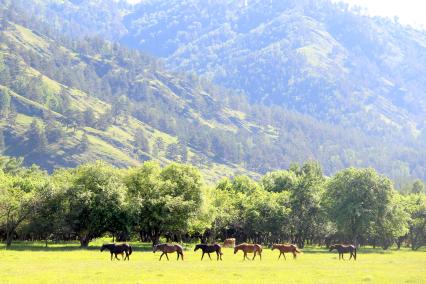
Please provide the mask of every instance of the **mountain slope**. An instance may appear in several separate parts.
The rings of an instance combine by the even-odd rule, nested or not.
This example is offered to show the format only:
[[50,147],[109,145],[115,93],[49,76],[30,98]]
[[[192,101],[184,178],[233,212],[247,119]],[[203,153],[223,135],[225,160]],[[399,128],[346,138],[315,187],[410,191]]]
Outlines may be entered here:
[[[400,125],[413,123],[410,117],[390,115],[382,118],[391,124],[393,130],[369,116],[365,120],[371,120],[372,126],[363,123],[364,128],[372,128],[375,132],[357,128],[352,123],[357,116],[343,118],[337,110],[332,110],[336,120],[348,120],[344,124],[323,120],[278,106],[268,106],[249,103],[241,92],[223,88],[191,74],[167,71],[158,60],[136,51],[126,49],[114,42],[106,42],[98,37],[81,38],[59,37],[56,32],[45,25],[46,18],[40,13],[40,21],[15,7],[8,6],[2,16],[0,75],[2,110],[2,130],[6,145],[5,154],[25,157],[27,163],[37,163],[50,170],[59,166],[72,166],[86,160],[103,159],[120,166],[136,165],[148,159],[157,159],[165,163],[172,161],[188,162],[202,167],[211,180],[226,175],[245,173],[253,176],[274,169],[288,167],[291,162],[302,162],[308,159],[319,159],[328,175],[348,166],[372,166],[391,176],[400,183],[415,176],[424,178],[426,154],[420,138],[414,139],[413,135],[421,136],[417,125],[410,128]],[[29,12],[39,7],[59,17],[72,14],[77,18],[98,1],[89,1],[76,4],[69,1],[43,1],[39,3],[28,3]],[[303,106],[314,111],[321,104],[323,98],[312,99]],[[75,14],[52,7],[81,8]],[[328,96],[331,105],[338,103],[339,97]],[[103,10],[92,9],[95,20]],[[315,53],[317,50],[301,49],[300,53]],[[376,114],[378,106],[372,104],[371,108]],[[383,113],[393,107],[384,105]],[[321,81],[310,80],[309,84],[317,83],[321,85]],[[361,99],[351,97],[355,105]],[[336,69],[335,76],[341,74],[341,69]],[[400,135],[407,131],[406,138]]]

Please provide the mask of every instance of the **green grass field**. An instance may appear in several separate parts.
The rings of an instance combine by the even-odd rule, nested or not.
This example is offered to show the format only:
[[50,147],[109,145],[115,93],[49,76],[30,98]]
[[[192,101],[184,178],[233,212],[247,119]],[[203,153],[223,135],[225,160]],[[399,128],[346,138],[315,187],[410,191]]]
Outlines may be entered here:
[[137,245],[130,262],[116,261],[110,261],[109,252],[101,253],[98,249],[98,243],[93,244],[88,250],[80,250],[76,244],[58,245],[52,245],[46,250],[41,243],[33,244],[28,244],[17,243],[11,250],[5,250],[4,246],[0,246],[0,283],[333,283],[426,283],[426,251],[413,252],[408,249],[384,251],[380,249],[361,249],[358,254],[358,261],[339,261],[336,253],[330,253],[324,249],[316,248],[305,249],[298,259],[294,260],[288,255],[286,260],[277,261],[278,252],[264,249],[262,261],[242,261],[242,254],[234,255],[232,249],[224,249],[223,261],[211,261],[207,258],[200,262],[200,252],[194,253],[191,246],[187,247],[184,261],[176,262],[176,255],[171,255],[170,262],[164,259],[158,262],[159,253],[153,254],[149,249],[149,245]]

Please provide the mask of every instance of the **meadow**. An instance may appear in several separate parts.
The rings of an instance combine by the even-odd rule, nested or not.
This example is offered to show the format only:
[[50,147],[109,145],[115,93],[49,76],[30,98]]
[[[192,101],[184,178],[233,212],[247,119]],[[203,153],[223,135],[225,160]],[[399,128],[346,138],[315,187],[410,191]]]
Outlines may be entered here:
[[160,253],[153,254],[149,244],[134,244],[134,250],[130,262],[110,261],[109,252],[99,252],[100,241],[94,243],[86,250],[81,250],[77,244],[53,244],[46,248],[40,243],[17,243],[7,251],[4,246],[0,246],[0,283],[7,283],[335,283],[426,283],[426,251],[412,251],[407,249],[386,251],[368,248],[359,250],[357,261],[339,261],[337,253],[330,253],[324,248],[306,248],[296,261],[288,254],[286,260],[277,260],[278,252],[264,249],[262,261],[243,261],[240,253],[234,255],[232,249],[224,249],[223,261],[217,261],[212,253],[212,262],[207,256],[200,262],[201,252],[193,252],[193,245],[186,246],[185,261],[176,261],[176,255],[171,255],[170,260],[158,261]]

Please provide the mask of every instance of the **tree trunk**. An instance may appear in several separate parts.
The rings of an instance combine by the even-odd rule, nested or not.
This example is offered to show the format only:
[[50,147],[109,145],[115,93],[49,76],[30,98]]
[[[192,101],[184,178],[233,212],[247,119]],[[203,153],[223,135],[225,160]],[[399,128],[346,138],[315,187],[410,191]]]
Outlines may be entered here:
[[6,241],[6,246],[7,248],[11,247],[11,246],[13,239],[13,233],[8,232],[7,234]]
[[81,248],[87,248],[89,244],[90,240],[89,237],[85,236],[81,236],[83,237],[80,237],[80,242]]

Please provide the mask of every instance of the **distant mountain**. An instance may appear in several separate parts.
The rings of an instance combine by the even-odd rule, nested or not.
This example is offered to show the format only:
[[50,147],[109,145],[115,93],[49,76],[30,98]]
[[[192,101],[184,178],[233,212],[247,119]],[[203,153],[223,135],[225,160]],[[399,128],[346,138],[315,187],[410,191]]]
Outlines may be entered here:
[[[165,163],[175,160],[200,165],[212,180],[228,174],[246,173],[254,176],[269,170],[288,167],[290,163],[314,159],[319,160],[328,174],[349,166],[372,166],[390,175],[399,183],[417,176],[425,179],[426,165],[423,82],[418,74],[424,67],[424,34],[381,19],[366,18],[325,1],[281,1],[241,1],[146,1],[135,7],[116,1],[10,1],[2,0],[0,80],[0,95],[3,109],[0,127],[6,144],[3,150],[5,154],[25,157],[28,164],[34,162],[50,170],[59,166],[71,166],[91,159],[104,159],[120,166],[136,165],[147,159],[157,159]],[[177,72],[167,71],[162,62],[145,54],[123,48],[117,41],[162,57],[166,65]],[[344,33],[352,26],[355,43]],[[403,56],[393,56],[398,49]],[[210,83],[210,79],[226,88]]]

